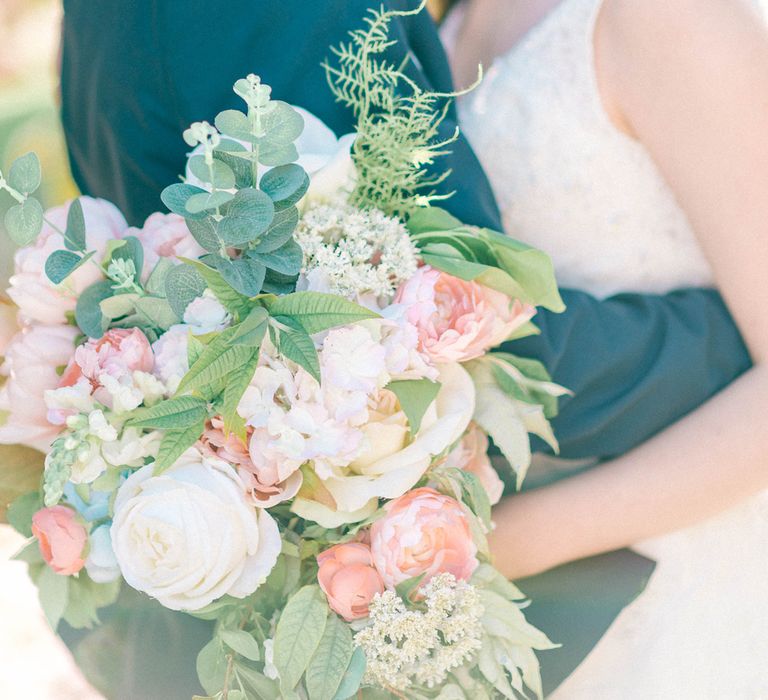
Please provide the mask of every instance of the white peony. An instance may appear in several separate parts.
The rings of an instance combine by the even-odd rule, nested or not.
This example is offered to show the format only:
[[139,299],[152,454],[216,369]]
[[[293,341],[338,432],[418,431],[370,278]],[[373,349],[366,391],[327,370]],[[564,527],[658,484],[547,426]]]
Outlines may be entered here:
[[221,330],[230,325],[232,318],[210,289],[206,289],[202,296],[195,299],[187,306],[183,320],[194,335],[202,335]]
[[255,508],[246,500],[245,487],[233,468],[222,460],[203,456],[193,448],[183,455],[175,465],[160,475],[153,476],[153,464],[143,467],[128,478],[118,491],[111,533],[114,551],[124,578],[129,585],[155,598],[166,607],[176,610],[198,610],[225,595],[243,598],[251,594],[263,583],[275,564],[281,549],[281,539],[277,524],[265,510]]
[[418,433],[412,440],[407,437],[405,417],[385,391],[377,397],[372,397],[374,405],[369,404],[368,421],[362,428],[365,440],[364,448],[346,468],[336,470],[330,475],[318,473],[322,481],[321,486],[313,491],[310,487],[302,489],[291,508],[299,516],[316,522],[325,527],[331,528],[365,519],[376,510],[379,498],[390,499],[399,497],[414,486],[430,466],[434,458],[444,452],[461,438],[470,422],[474,411],[475,399],[474,385],[468,373],[458,364],[440,365],[438,380],[442,385],[437,397],[424,416]]

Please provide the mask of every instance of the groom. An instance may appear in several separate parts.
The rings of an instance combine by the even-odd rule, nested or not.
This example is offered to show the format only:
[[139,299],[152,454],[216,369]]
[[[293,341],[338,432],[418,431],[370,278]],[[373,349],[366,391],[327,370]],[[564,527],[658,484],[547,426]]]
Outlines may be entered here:
[[[83,193],[112,200],[124,211],[132,225],[140,225],[146,215],[162,207],[158,193],[184,170],[186,146],[179,135],[193,121],[211,119],[219,110],[238,106],[230,87],[236,79],[254,71],[273,89],[276,98],[308,108],[340,134],[353,130],[352,114],[332,99],[320,64],[349,31],[360,26],[368,9],[380,7],[377,0],[101,0],[64,0],[65,11],[62,73],[63,118],[73,172]],[[536,319],[542,335],[514,343],[514,352],[542,360],[557,382],[574,390],[574,397],[564,400],[554,426],[565,457],[608,457],[625,452],[692,410],[747,369],[751,361],[721,298],[714,291],[690,289],[663,296],[628,294],[601,301],[574,289],[562,291],[568,310],[560,316],[543,312]],[[408,56],[407,72],[417,82],[436,91],[452,91],[449,67],[432,20],[426,12],[394,21],[390,61],[398,65]],[[454,169],[442,190],[457,193],[443,205],[466,223],[501,229],[500,217],[489,184],[468,144],[461,139],[441,165]],[[172,627],[162,632],[167,644],[190,642],[188,635]],[[153,633],[130,616],[124,618],[149,645]],[[392,0],[384,4],[394,9],[414,9],[416,1]],[[451,132],[455,113],[442,126]],[[134,697],[127,691],[112,697]]]

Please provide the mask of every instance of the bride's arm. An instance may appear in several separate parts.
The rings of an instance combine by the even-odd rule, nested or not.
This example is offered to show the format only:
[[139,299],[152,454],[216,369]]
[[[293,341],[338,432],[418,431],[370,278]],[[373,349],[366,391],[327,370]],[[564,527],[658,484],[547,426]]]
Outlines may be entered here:
[[499,568],[512,578],[532,574],[564,562],[607,551],[691,524],[725,509],[768,486],[768,33],[745,0],[606,0],[596,37],[602,92],[609,97],[609,106],[651,153],[679,198],[715,271],[717,283],[748,345],[755,366],[698,410],[627,455],[574,478],[508,499],[497,508],[492,546]]

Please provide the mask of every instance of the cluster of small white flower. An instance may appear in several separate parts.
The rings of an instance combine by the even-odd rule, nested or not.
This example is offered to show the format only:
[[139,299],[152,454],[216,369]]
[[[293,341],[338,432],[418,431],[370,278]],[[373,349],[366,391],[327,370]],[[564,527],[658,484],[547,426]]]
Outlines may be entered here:
[[470,660],[480,650],[482,630],[481,618],[483,610],[477,590],[469,583],[457,580],[450,573],[440,573],[422,587],[426,611],[410,610],[395,592],[389,590],[375,597],[370,607],[370,624],[356,634],[355,640],[365,653],[367,661],[365,682],[375,684],[398,691],[406,690],[414,683],[432,688],[445,681],[449,672]]
[[304,252],[303,276],[309,289],[341,295],[350,298],[373,295],[385,304],[390,302],[399,284],[410,278],[415,273],[418,263],[417,251],[402,222],[375,209],[363,210],[344,204],[323,204],[312,207],[306,211],[296,230],[295,238]]

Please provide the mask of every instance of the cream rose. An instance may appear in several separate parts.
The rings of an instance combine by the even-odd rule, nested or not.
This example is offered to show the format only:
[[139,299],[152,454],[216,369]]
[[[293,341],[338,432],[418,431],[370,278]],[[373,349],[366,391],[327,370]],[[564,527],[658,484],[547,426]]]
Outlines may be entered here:
[[254,592],[264,581],[275,564],[281,548],[281,540],[277,524],[267,512],[253,507],[246,499],[245,487],[233,468],[222,460],[203,456],[194,449],[188,451],[175,465],[160,475],[153,476],[153,466],[149,465],[137,471],[120,487],[115,504],[115,515],[111,530],[113,548],[123,576],[129,585],[155,598],[166,607],[175,610],[198,610],[225,595],[243,598]]
[[407,435],[405,417],[385,391],[380,394],[381,399],[377,405],[369,409],[369,421],[362,429],[365,436],[364,448],[346,469],[337,469],[329,476],[316,484],[306,484],[294,501],[293,510],[299,516],[317,522],[324,527],[336,527],[342,524],[363,520],[376,510],[379,498],[390,499],[399,497],[414,486],[431,464],[433,459],[460,439],[470,422],[475,406],[474,384],[466,371],[458,363],[439,366],[440,392],[424,416],[419,432],[412,441]]

